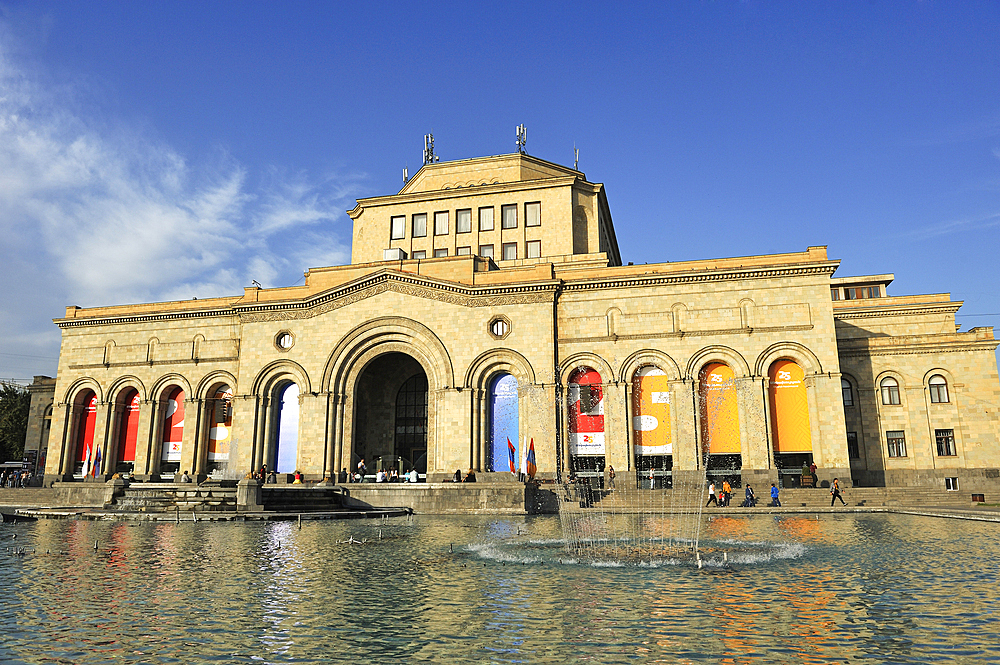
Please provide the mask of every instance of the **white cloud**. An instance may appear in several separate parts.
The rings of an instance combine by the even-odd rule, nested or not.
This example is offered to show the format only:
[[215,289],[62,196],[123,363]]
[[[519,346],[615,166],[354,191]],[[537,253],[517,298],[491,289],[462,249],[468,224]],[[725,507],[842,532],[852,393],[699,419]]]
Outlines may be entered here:
[[305,267],[346,260],[350,251],[336,237],[349,238],[344,211],[350,202],[343,183],[328,177],[313,183],[305,173],[287,177],[281,169],[270,169],[260,187],[251,191],[247,168],[224,156],[217,168],[192,168],[185,157],[158,139],[92,122],[36,85],[12,64],[0,43],[0,236],[4,278],[18,285],[0,295],[0,341],[0,369],[6,358],[1,354],[25,336],[42,335],[52,346],[50,319],[61,315],[65,304],[88,306],[237,294],[254,278],[267,286],[295,283]]

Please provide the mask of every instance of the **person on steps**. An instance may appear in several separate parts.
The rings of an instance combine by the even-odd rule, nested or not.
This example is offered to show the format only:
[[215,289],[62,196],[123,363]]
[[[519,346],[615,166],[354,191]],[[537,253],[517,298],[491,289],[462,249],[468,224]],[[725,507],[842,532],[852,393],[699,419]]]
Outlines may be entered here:
[[716,507],[719,507],[719,503],[716,497],[714,481],[709,486],[708,490],[709,498],[705,506],[706,508],[710,503],[715,503]]
[[837,499],[841,500],[842,505],[846,506],[846,502],[844,501],[840,491],[839,482],[839,478],[834,478],[831,487],[831,508]]
[[772,482],[770,492],[772,500],[772,506],[777,507],[782,507],[779,499],[779,491],[777,487]]

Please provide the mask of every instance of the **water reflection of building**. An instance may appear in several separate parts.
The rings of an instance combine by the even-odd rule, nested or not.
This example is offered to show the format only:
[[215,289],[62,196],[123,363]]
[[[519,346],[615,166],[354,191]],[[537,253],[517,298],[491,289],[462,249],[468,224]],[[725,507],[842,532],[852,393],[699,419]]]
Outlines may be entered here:
[[94,468],[95,450],[102,451],[100,474],[131,468],[141,477],[169,475],[186,468],[198,474],[238,473],[263,464],[282,473],[301,469],[308,480],[330,477],[366,458],[370,472],[378,466],[418,467],[431,480],[444,480],[457,469],[507,472],[511,446],[518,467],[532,438],[541,476],[600,475],[612,463],[624,481],[630,471],[651,486],[664,487],[685,472],[752,481],[759,489],[779,480],[796,483],[805,464],[816,463],[821,482],[837,476],[867,485],[946,484],[967,490],[998,487],[998,381],[992,328],[957,331],[953,317],[960,305],[947,295],[889,296],[890,275],[834,279],[838,264],[819,246],[796,253],[623,266],[605,189],[578,171],[523,154],[426,164],[397,194],[361,199],[349,213],[354,223],[351,265],[309,269],[303,286],[266,289],[248,286],[242,294],[199,300],[89,308],[69,307],[57,322],[63,335],[45,476],[69,481]]

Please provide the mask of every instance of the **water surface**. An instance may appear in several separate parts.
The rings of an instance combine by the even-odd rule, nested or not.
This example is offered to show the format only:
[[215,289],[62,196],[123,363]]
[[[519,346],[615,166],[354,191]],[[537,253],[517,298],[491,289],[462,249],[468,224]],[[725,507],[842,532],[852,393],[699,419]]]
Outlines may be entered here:
[[[737,515],[704,518],[701,535],[707,566],[661,558],[624,562],[578,558],[564,548],[559,517],[418,517],[388,521],[274,523],[129,523],[53,521],[1,526],[0,661],[13,663],[402,662],[788,663],[875,662],[999,662],[996,526],[992,524],[884,514],[808,516]],[[28,547],[25,556],[12,556],[10,547]]]

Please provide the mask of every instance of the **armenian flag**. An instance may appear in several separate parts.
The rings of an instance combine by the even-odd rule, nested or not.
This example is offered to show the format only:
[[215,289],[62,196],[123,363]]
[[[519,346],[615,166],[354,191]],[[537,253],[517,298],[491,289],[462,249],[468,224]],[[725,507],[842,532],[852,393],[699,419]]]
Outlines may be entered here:
[[516,470],[515,461],[516,451],[508,436],[507,441],[509,457],[509,464],[511,474],[516,474]]
[[537,471],[535,454],[533,442],[533,438],[532,438],[529,445],[525,466],[525,472],[530,479],[533,479]]
[[95,479],[101,472],[102,456],[100,446],[95,446],[95,451],[94,460],[92,468],[92,475]]

